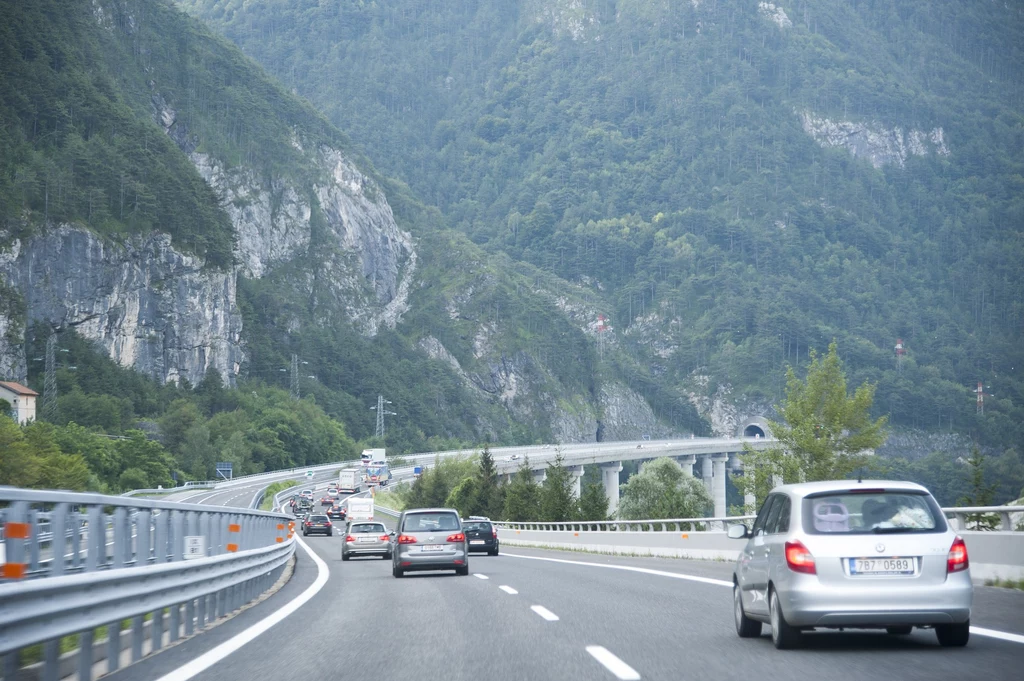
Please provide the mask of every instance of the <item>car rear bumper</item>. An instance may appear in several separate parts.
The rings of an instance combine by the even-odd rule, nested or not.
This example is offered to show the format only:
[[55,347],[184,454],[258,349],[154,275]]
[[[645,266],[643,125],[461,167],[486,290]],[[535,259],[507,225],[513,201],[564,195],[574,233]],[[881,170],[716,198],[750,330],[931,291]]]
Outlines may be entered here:
[[442,570],[459,568],[466,565],[467,552],[458,550],[453,553],[449,552],[441,555],[426,555],[414,553],[400,553],[397,557],[397,566],[402,570],[406,571],[429,570]]
[[967,622],[970,618],[973,592],[969,571],[948,576],[944,583],[917,585],[910,583],[894,585],[890,582],[883,585],[859,584],[854,589],[847,585],[824,585],[813,576],[803,575],[778,589],[780,604],[787,621],[791,626],[850,627],[879,627],[903,625],[929,625]]
[[332,535],[332,528],[310,528],[303,530],[304,534],[310,535],[313,534],[317,534]]
[[498,541],[493,539],[488,540],[484,540],[484,544],[469,544],[468,548],[469,552],[477,552],[492,551],[498,548]]

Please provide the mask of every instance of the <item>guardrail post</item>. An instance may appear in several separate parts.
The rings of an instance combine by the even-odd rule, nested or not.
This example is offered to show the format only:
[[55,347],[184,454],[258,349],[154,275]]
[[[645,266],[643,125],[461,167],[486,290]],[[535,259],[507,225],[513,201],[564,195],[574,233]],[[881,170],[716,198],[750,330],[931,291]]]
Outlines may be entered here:
[[131,618],[131,635],[132,639],[131,644],[131,659],[133,663],[141,659],[142,657],[144,634],[144,618],[140,615]]
[[118,507],[114,509],[113,518],[113,557],[111,563],[113,568],[127,567],[129,563],[130,548],[130,533],[129,528],[127,507]]
[[100,549],[104,551],[103,557],[105,561],[105,534],[101,518],[101,507],[91,504],[87,509],[87,515],[85,571],[90,572],[95,571],[99,565]]
[[152,515],[150,510],[141,510],[136,516],[136,541],[135,566],[144,566],[148,564],[150,560],[151,546],[151,533]]
[[43,652],[44,662],[43,677],[44,681],[57,681],[59,677],[58,661],[60,639],[52,639],[43,643]]
[[196,629],[200,631],[205,627],[206,619],[207,615],[206,611],[207,599],[206,595],[202,595],[197,599],[196,608],[197,612],[196,617]]
[[152,611],[151,626],[151,653],[155,653],[162,648],[164,615],[162,607]]
[[64,503],[57,503],[51,513],[51,525],[52,535],[51,546],[52,558],[50,566],[50,576],[58,576],[65,573],[65,558],[67,539],[67,523],[68,505]]
[[174,562],[183,560],[184,548],[184,512],[178,511],[173,511],[171,519],[171,531],[172,535],[171,546],[171,555],[170,560]]
[[164,510],[155,517],[154,542],[154,563],[161,564],[168,561],[168,552],[167,548],[168,542],[168,531],[170,515],[170,511]]
[[74,510],[71,514],[72,527],[71,534],[71,568],[78,570],[81,564],[81,548],[83,524],[83,514]]
[[80,633],[79,638],[79,673],[78,677],[79,681],[92,681],[94,631],[90,629]]
[[1005,531],[1011,531],[1014,529],[1011,520],[1009,512],[999,512],[1000,520],[1000,530]]
[[117,621],[107,625],[107,672],[108,674],[119,669],[120,665],[121,645],[121,622]]
[[33,528],[27,523],[28,507],[27,502],[13,502],[6,510],[4,521],[5,533],[6,562],[2,567],[0,575],[5,579],[20,579],[24,577],[27,570],[25,550],[25,541],[31,534]]
[[27,550],[28,554],[28,569],[33,572],[39,569],[40,557],[40,551],[39,538],[40,534],[39,527],[40,524],[38,511],[30,507],[28,514],[28,521],[30,528],[29,535],[26,539]]

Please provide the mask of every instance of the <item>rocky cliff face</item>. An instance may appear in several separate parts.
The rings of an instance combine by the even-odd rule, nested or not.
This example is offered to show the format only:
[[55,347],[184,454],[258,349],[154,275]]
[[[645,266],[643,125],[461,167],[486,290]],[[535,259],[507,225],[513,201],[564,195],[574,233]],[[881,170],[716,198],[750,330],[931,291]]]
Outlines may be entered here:
[[[102,346],[118,364],[136,369],[162,382],[184,378],[197,383],[209,368],[214,368],[230,380],[236,374],[244,356],[240,344],[241,318],[236,306],[234,273],[205,270],[201,259],[175,251],[166,235],[157,234],[120,243],[107,242],[84,228],[61,225],[23,241],[17,240],[0,257],[0,276],[23,297],[29,323],[40,321],[57,328],[71,328]],[[4,357],[0,373],[25,379],[24,345],[0,338],[0,357]],[[1,327],[20,320],[0,320]]]
[[804,131],[810,135],[823,147],[844,147],[854,156],[867,158],[876,169],[891,163],[903,167],[909,155],[924,156],[931,154],[946,156],[950,153],[945,141],[944,131],[940,126],[928,131],[912,129],[905,133],[901,127],[887,128],[876,122],[837,121],[816,115],[808,111],[798,112]]

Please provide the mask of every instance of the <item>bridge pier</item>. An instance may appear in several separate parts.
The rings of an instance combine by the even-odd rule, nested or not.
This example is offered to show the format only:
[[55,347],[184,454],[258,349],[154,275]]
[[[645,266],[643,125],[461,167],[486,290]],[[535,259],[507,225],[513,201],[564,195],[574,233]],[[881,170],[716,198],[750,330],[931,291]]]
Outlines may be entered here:
[[623,469],[622,462],[613,462],[600,465],[604,490],[609,502],[608,508],[610,516],[616,513],[619,500],[620,491],[619,482],[619,474]]
[[714,503],[714,517],[724,517],[727,511],[726,502],[726,463],[728,460],[728,454],[715,454],[710,457],[713,467],[713,476],[712,481],[713,487],[712,496]]
[[536,484],[542,485],[546,478],[546,468],[544,469],[538,469],[532,470],[533,477]]
[[584,473],[584,469],[583,465],[571,465],[565,467],[566,469],[572,477],[573,492],[576,499],[580,499],[582,490],[581,487],[581,479]]
[[713,470],[712,459],[710,455],[706,455],[701,458],[702,468],[702,480],[708,493],[714,498],[713,481]]
[[693,467],[696,462],[696,456],[692,454],[687,455],[682,455],[675,458],[682,468],[684,473],[689,476],[693,477]]

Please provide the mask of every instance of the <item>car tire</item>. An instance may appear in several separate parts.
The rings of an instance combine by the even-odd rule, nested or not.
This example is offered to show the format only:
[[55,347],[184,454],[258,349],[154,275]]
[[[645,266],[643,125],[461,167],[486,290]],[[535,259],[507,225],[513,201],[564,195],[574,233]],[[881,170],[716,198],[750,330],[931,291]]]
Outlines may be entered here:
[[954,624],[940,624],[935,626],[935,631],[939,644],[944,647],[964,647],[968,642],[970,634],[970,624],[969,620],[967,622]]
[[488,551],[488,555],[493,556],[498,556],[499,554],[499,549],[495,548],[496,549],[490,550]]
[[738,584],[734,584],[733,591],[735,625],[737,633],[740,638],[755,638],[760,636],[762,629],[762,623],[747,617],[743,608],[740,589]]
[[393,567],[393,576],[396,578],[401,578],[404,576],[404,572],[401,568]]
[[469,566],[467,565],[461,567],[457,567],[455,571],[458,576],[469,576]]
[[348,561],[350,560],[350,556],[346,553],[343,552],[341,555],[341,560],[344,561]]
[[787,623],[776,591],[773,589],[770,594],[769,601],[772,640],[775,648],[781,650],[797,648],[801,645],[801,631]]
[[388,560],[392,560],[392,554],[393,553],[389,552],[383,555],[383,559]]
[[903,626],[894,626],[886,627],[886,631],[889,635],[898,636],[905,636],[911,634],[913,630],[913,626],[907,625]]
[[327,534],[327,536],[333,536],[333,532],[331,531],[330,530]]

